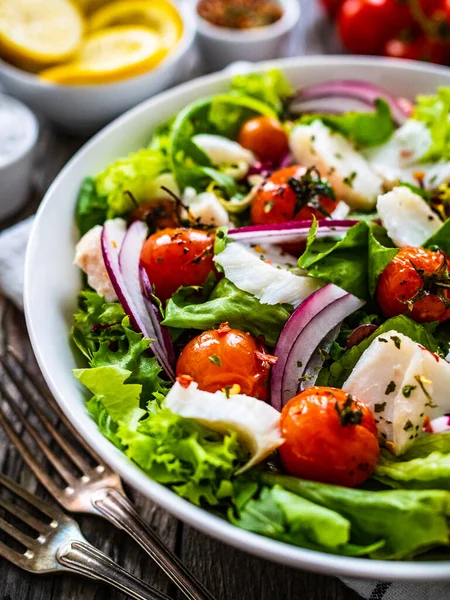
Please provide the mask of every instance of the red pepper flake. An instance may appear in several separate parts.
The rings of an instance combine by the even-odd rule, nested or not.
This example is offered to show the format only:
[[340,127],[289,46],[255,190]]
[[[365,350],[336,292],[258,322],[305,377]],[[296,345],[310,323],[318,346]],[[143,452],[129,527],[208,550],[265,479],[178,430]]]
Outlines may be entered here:
[[268,362],[270,364],[274,364],[278,361],[278,357],[273,355],[268,354],[257,350],[256,349],[255,354],[257,358],[264,362]]
[[218,328],[217,331],[219,335],[224,334],[225,334],[231,331],[231,329],[227,321],[226,323],[222,323]]
[[191,376],[187,375],[179,375],[181,376],[177,376],[176,381],[184,388],[188,388],[189,386],[194,380]]
[[440,359],[438,355],[427,348],[419,344],[419,348],[427,352],[432,355],[434,359],[439,363],[440,361]]
[[433,430],[431,424],[430,418],[427,416],[424,417],[423,431],[427,433],[433,433]]

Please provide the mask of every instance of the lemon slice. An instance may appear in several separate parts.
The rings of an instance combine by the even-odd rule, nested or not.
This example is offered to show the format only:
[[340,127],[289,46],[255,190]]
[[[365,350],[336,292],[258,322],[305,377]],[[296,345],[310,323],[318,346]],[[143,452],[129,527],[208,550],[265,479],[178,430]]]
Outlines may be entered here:
[[27,70],[35,71],[45,67],[71,58],[81,45],[84,26],[82,16],[76,7],[68,0],[0,0],[0,53],[9,61]]
[[96,32],[87,37],[83,45],[76,61],[48,69],[40,73],[41,78],[55,83],[68,84],[86,84],[107,83],[141,74],[155,67],[167,55],[167,50],[163,47],[159,36],[149,28],[140,26],[118,26]]
[[182,35],[183,27],[183,23],[179,13],[174,6],[165,0],[128,0],[126,3],[120,0],[107,5],[93,13],[88,21],[88,26],[90,30],[96,30],[118,25],[140,25],[149,27],[155,30],[160,34],[164,45],[168,48],[173,48]]

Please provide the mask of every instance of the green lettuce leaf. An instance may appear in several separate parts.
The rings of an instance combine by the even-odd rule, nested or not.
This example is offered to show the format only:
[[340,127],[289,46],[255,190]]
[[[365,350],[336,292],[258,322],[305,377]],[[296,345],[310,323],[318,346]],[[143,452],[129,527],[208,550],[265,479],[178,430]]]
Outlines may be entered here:
[[377,99],[375,105],[375,111],[372,113],[362,113],[349,111],[341,115],[323,114],[307,115],[301,119],[301,122],[311,122],[319,119],[329,127],[334,130],[349,138],[359,147],[365,147],[376,146],[384,143],[391,137],[394,132],[395,128],[388,103],[382,99]]
[[432,140],[432,144],[429,150],[421,159],[422,162],[435,161],[443,159],[448,160],[450,157],[450,87],[439,87],[437,95],[421,96],[417,97],[417,103],[413,115],[414,119],[424,122],[428,128],[430,132]]
[[177,115],[171,130],[169,144],[169,155],[171,168],[181,189],[188,186],[193,187],[198,191],[204,191],[210,181],[215,181],[218,186],[222,188],[230,199],[237,191],[237,186],[233,179],[212,166],[208,156],[193,142],[192,137],[197,134],[202,133],[217,134],[232,138],[236,136],[243,122],[256,114],[263,114],[269,116],[276,117],[275,111],[268,105],[254,98],[237,94],[224,94],[200,99],[189,104]]
[[228,322],[230,326],[250,333],[254,336],[263,335],[268,346],[274,346],[283,327],[293,310],[290,305],[270,305],[262,304],[252,295],[240,290],[225,278],[219,282],[206,302],[203,301],[202,295],[191,288],[181,288],[167,303],[163,324],[168,327],[182,329],[195,329],[203,331],[219,326],[222,322]]
[[142,386],[138,384],[124,383],[129,379],[131,372],[116,366],[103,366],[94,368],[76,369],[73,372],[75,376],[102,404],[107,411],[110,417],[117,423],[125,424],[131,428],[136,428],[139,421],[145,414],[145,411],[140,408],[140,397]]
[[140,150],[114,162],[106,168],[104,172],[98,174],[95,178],[96,191],[99,196],[107,198],[107,219],[125,215],[135,207],[128,191],[132,196],[139,203],[152,199],[159,191],[155,179],[164,172],[168,170],[169,164],[164,152],[148,148]]
[[276,111],[278,115],[282,115],[284,111],[284,105],[286,100],[293,95],[294,91],[291,85],[280,71],[276,69],[273,69],[263,73],[254,73],[243,75],[237,75],[232,79],[231,86],[232,93],[237,93],[243,95],[250,96],[259,100],[270,106]]
[[314,219],[307,241],[307,248],[298,261],[299,266],[307,270],[309,275],[319,278],[329,283],[333,283],[360,298],[367,300],[374,294],[378,278],[381,273],[398,252],[398,248],[394,248],[392,242],[387,235],[385,229],[374,223],[361,221],[348,230],[344,237],[339,240],[332,238],[316,239],[317,221]]
[[450,453],[446,454],[436,451],[422,458],[417,458],[409,460],[397,461],[388,451],[383,450],[373,476],[379,481],[393,488],[416,489],[441,489],[450,491]]
[[107,218],[108,206],[107,198],[98,194],[95,182],[92,178],[88,177],[83,180],[77,199],[75,214],[76,223],[81,236],[95,226],[103,224]]
[[104,298],[95,292],[85,290],[79,293],[78,301],[79,309],[74,316],[74,324],[72,330],[72,338],[79,349],[90,362],[94,353],[99,349],[101,342],[113,342],[117,343],[125,338],[125,333],[123,329],[122,324],[125,314],[119,302],[106,302]]
[[215,505],[233,492],[231,477],[237,467],[247,460],[247,453],[241,449],[235,432],[222,436],[208,429],[195,421],[180,417],[167,409],[161,408],[155,403],[150,403],[147,411],[141,408],[142,385],[131,383],[131,371],[115,366],[101,366],[93,368],[75,370],[74,375],[95,395],[88,403],[88,410],[97,422],[102,433],[143,469],[154,480],[170,486],[176,493],[194,503]]
[[132,372],[128,383],[137,383],[142,386],[141,397],[141,404],[144,408],[149,401],[153,400],[155,393],[166,395],[168,391],[168,383],[161,378],[162,370],[156,358],[149,355],[147,351],[150,347],[152,340],[143,337],[142,333],[137,333],[130,328],[129,318],[125,317],[121,324],[125,335],[125,339],[118,340],[111,350],[111,343],[107,341],[100,343],[98,350],[94,352],[89,365],[93,368],[104,366],[115,366]]
[[100,431],[105,438],[106,438],[122,451],[125,449],[117,434],[118,426],[117,422],[113,420],[101,401],[97,396],[93,396],[86,404],[89,413],[97,424]]
[[302,480],[287,476],[263,473],[261,477],[262,482],[271,487],[278,485],[291,492],[339,514],[351,523],[351,539],[353,543],[365,545],[378,543],[381,539],[385,541],[384,546],[370,552],[370,557],[378,559],[404,559],[411,558],[431,548],[441,545],[448,545],[449,541],[450,494],[446,491],[434,490],[423,490],[419,491],[407,490],[370,491],[348,488]]
[[416,439],[412,446],[410,447],[402,457],[403,460],[411,460],[417,458],[424,458],[434,452],[438,452],[450,455],[450,435],[445,432],[440,434],[432,434],[424,435]]
[[433,352],[437,352],[439,348],[433,336],[427,328],[404,315],[401,315],[387,320],[370,336],[357,345],[344,352],[337,360],[326,365],[320,372],[316,384],[319,385],[330,385],[336,387],[341,387],[351,373],[363,353],[377,336],[386,332],[393,330],[403,334],[407,336],[417,343],[427,348]]
[[429,238],[426,241],[423,245],[424,248],[429,248],[434,250],[439,249],[446,253],[446,254],[450,254],[450,219],[446,220],[442,226]]
[[364,556],[380,548],[385,544],[382,540],[368,546],[363,546],[349,542],[351,522],[335,512],[290,492],[277,485],[272,488],[263,487],[259,492],[259,485],[251,481],[242,483],[238,478],[234,485],[235,494],[233,499],[238,517],[230,509],[229,518],[234,524],[244,529],[281,541],[315,550],[352,556]]
[[151,415],[141,422],[136,432],[127,430],[124,426],[119,428],[119,436],[127,448],[126,453],[154,479],[160,483],[169,484],[176,493],[198,505],[204,502],[211,505],[217,505],[222,498],[231,495],[232,491],[231,477],[235,470],[246,458],[246,453],[241,450],[235,432],[222,436],[208,429],[195,421],[183,418],[164,408]]

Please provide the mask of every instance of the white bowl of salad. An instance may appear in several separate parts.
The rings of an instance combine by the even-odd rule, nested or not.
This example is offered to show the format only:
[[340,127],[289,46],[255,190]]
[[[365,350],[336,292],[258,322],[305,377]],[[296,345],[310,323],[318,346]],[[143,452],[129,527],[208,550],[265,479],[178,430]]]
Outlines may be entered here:
[[222,72],[189,83],[141,104],[102,131],[72,159],[51,187],[37,215],[27,253],[25,296],[26,316],[34,349],[45,377],[63,410],[93,448],[134,487],[191,525],[230,544],[281,563],[328,573],[393,580],[449,580],[450,452],[449,281],[448,277],[450,176],[449,145],[450,71],[418,63],[329,56],[288,59],[255,65],[255,73],[235,76]]

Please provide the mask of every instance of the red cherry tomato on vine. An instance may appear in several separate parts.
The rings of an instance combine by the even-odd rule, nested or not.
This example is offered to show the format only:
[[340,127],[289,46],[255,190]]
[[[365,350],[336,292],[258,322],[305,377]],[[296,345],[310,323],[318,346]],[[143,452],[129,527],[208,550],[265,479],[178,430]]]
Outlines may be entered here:
[[337,201],[329,197],[322,196],[318,197],[319,206],[315,207],[309,204],[304,205],[298,208],[298,199],[289,182],[290,178],[298,180],[302,178],[308,170],[305,166],[295,165],[277,171],[261,186],[251,206],[251,219],[253,224],[273,224],[293,221],[310,220],[314,216],[319,219],[325,218],[334,211],[337,205]]
[[262,162],[269,161],[278,163],[282,157],[288,153],[289,149],[288,138],[279,121],[274,118],[266,116],[260,116],[249,120],[243,124],[238,136],[238,143],[245,148],[253,152]]
[[357,54],[380,54],[387,40],[411,25],[413,21],[408,3],[395,0],[344,0],[338,14],[338,28],[341,39],[345,47],[351,52]]
[[213,256],[214,237],[201,230],[185,228],[166,228],[150,236],[144,244],[141,254],[141,262],[145,269],[159,299],[163,301],[167,300],[182,286],[203,285],[208,275],[214,269]]
[[383,54],[390,57],[424,61],[439,64],[447,64],[450,57],[450,49],[449,45],[428,39],[425,35],[423,35],[412,41],[405,41],[395,38],[388,41],[385,46]]
[[367,405],[340,389],[316,386],[307,389],[289,401],[281,413],[281,433],[285,441],[279,450],[283,464],[289,473],[301,478],[351,487],[361,484],[373,473],[380,454],[375,419]]
[[[450,292],[444,287],[450,283],[448,273],[448,261],[442,253],[415,247],[406,247],[401,249],[380,275],[376,293],[378,303],[384,315],[389,318],[401,314],[406,313],[417,322],[445,321],[450,318],[450,309],[446,307],[445,303],[450,302]],[[412,300],[412,310],[409,309],[408,300]],[[438,296],[444,297],[444,302]]]
[[218,330],[211,330],[202,333],[189,342],[183,350],[177,364],[176,371],[178,376],[188,375],[195,380],[202,391],[214,392],[231,387],[236,384],[240,386],[240,393],[266,401],[268,397],[268,381],[270,369],[270,361],[275,359],[267,354],[264,346],[249,334],[242,331],[230,328],[225,324],[220,326]]
[[337,12],[340,6],[343,2],[343,0],[321,0],[321,2],[324,7],[330,16],[334,16]]

